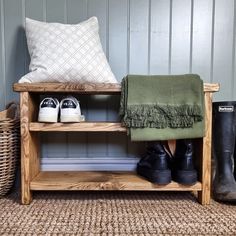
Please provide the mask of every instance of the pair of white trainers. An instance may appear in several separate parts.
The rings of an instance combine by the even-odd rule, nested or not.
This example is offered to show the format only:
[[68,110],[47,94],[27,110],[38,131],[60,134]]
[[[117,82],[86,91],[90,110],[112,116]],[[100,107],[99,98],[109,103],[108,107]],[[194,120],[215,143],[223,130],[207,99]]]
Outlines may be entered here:
[[72,96],[68,96],[68,97],[62,99],[60,103],[59,102],[57,98],[47,97],[42,100],[39,107],[38,121],[40,122],[44,122],[53,123],[58,121],[59,112],[60,110],[60,122],[79,122],[84,121],[84,117],[81,113],[79,102],[76,98]]

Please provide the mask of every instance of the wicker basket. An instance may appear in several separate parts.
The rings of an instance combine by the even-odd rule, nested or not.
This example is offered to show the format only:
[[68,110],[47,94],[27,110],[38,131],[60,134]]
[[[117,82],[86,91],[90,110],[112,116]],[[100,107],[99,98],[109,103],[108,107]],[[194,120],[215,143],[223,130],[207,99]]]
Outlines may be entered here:
[[19,158],[20,152],[20,147],[19,143],[20,139],[19,126],[20,128],[19,115],[19,107],[17,103],[13,102],[8,105],[6,110],[0,112],[0,196],[5,195],[11,188],[13,184],[15,177],[16,168],[16,164]]

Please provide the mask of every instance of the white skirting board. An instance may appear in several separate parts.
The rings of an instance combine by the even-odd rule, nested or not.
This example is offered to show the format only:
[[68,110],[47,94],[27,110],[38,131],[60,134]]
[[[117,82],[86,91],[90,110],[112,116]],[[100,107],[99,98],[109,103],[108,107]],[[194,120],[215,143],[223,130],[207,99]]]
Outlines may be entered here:
[[136,157],[100,157],[96,158],[94,157],[90,158],[86,157],[71,158],[71,157],[67,158],[67,157],[58,157],[49,156],[51,157],[47,157],[41,158],[41,170],[44,171],[79,171],[134,171],[136,168],[137,163],[140,159]]

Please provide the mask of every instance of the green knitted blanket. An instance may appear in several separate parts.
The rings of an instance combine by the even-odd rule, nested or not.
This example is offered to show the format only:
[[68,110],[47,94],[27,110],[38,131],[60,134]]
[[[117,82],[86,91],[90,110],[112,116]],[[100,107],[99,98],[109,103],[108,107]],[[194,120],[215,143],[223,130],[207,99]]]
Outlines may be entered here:
[[122,81],[122,85],[120,105],[120,114],[122,118],[123,124],[129,128],[129,132],[131,136],[131,141],[141,141],[162,140],[186,138],[195,138],[204,136],[204,103],[203,82],[198,75],[190,74],[186,75],[146,76],[140,75],[127,75]]

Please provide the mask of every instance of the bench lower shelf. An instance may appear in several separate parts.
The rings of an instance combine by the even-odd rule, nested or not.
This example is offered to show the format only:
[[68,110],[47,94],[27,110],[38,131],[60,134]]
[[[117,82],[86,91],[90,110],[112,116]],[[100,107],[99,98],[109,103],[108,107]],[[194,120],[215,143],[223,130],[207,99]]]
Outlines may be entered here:
[[92,171],[93,172],[85,171],[69,171],[71,172],[63,171],[43,171],[38,174],[30,183],[30,189],[33,190],[133,190],[137,191],[141,190],[150,191],[202,191],[202,184],[199,182],[193,185],[189,186],[181,185],[173,181],[169,184],[163,185],[154,184],[146,180],[139,176],[134,172],[124,172]]

